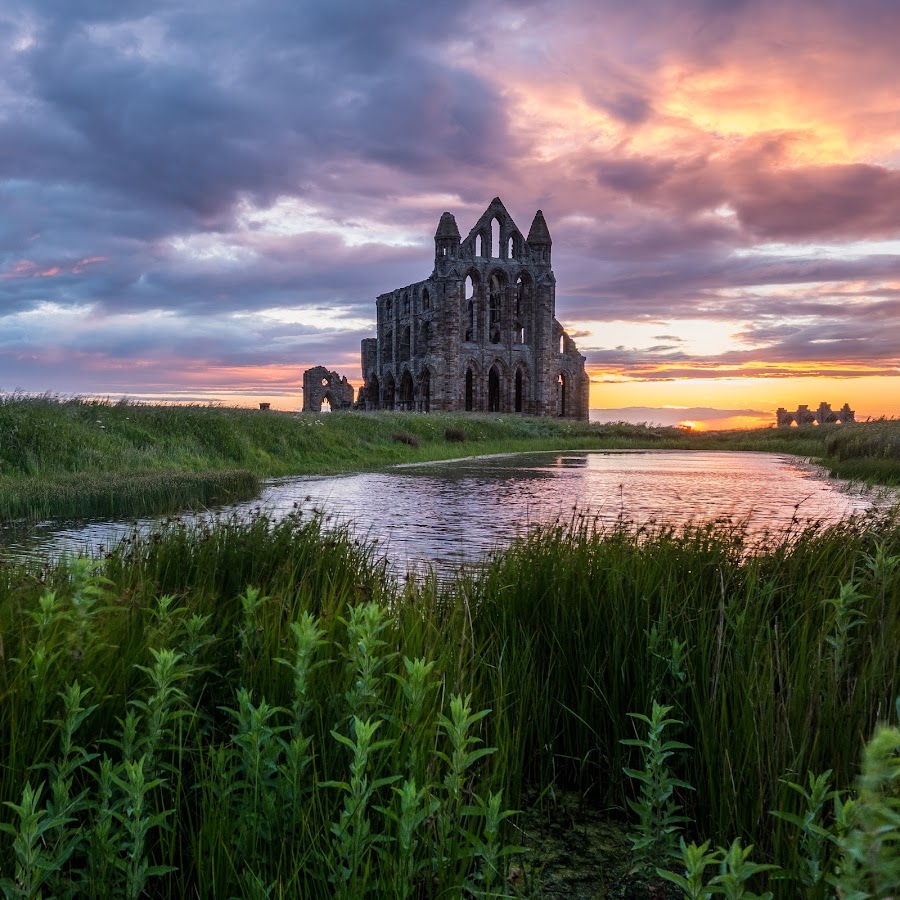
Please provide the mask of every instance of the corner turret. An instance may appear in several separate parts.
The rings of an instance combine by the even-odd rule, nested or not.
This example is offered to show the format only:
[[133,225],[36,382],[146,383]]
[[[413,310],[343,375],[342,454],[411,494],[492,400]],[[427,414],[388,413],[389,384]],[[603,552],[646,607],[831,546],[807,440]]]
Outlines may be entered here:
[[552,242],[547,224],[540,208],[535,215],[528,234],[527,243],[532,252],[532,259],[534,263],[542,265],[550,265]]
[[454,259],[458,257],[460,242],[460,233],[454,216],[449,212],[445,211],[442,215],[435,236],[435,256],[436,262],[447,259]]

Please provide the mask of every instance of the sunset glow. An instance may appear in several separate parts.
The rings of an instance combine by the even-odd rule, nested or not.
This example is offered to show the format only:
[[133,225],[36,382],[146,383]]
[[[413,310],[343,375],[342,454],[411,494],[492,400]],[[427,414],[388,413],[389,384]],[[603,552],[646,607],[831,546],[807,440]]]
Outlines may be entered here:
[[453,28],[437,28],[429,5],[400,0],[377,4],[173,3],[72,4],[50,10],[15,0],[0,15],[0,192],[5,212],[0,245],[0,389],[300,407],[302,371],[322,363],[360,384],[359,341],[373,334],[376,295],[427,277],[432,267],[434,230],[443,210],[453,211],[464,233],[495,195],[523,228],[541,207],[552,235],[558,317],[586,356],[593,408],[610,412],[697,409],[681,423],[698,429],[772,424],[776,407],[848,402],[860,418],[900,415],[900,63],[896,51],[900,7],[892,0],[711,3],[707,0],[564,0],[551,6],[500,1],[486,26],[480,6],[467,0],[454,5]]

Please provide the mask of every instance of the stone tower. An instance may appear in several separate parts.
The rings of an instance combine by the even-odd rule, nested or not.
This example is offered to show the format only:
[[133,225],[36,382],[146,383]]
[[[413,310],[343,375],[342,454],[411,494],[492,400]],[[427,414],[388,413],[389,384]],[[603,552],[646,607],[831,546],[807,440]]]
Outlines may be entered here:
[[382,294],[377,299],[377,337],[362,340],[361,357],[364,382],[359,404],[369,409],[500,412],[588,419],[588,383],[583,356],[555,318],[555,279],[551,266],[552,240],[542,212],[538,210],[525,239],[498,197],[494,199],[463,240],[452,213],[443,212],[436,231],[434,270],[426,280]]

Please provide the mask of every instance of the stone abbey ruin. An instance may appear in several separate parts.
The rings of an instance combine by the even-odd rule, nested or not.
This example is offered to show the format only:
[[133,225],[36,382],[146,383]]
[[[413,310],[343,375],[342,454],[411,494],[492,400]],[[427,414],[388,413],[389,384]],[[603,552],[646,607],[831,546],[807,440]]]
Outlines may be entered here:
[[463,240],[453,214],[444,211],[436,231],[434,270],[428,278],[377,296],[377,337],[362,340],[361,360],[364,383],[357,401],[358,409],[379,410],[504,412],[587,419],[589,380],[576,345],[555,318],[555,279],[551,266],[551,238],[541,210],[537,211],[526,239],[498,197],[494,199]]
[[329,371],[323,366],[317,366],[304,371],[303,382],[303,412],[321,412],[322,404],[327,401],[331,410],[343,410],[352,408],[354,401],[354,389],[349,383],[347,378],[340,376],[337,372]]
[[790,411],[782,407],[776,411],[776,423],[778,427],[788,427],[795,425],[800,427],[814,425],[844,424],[855,421],[855,411],[850,409],[849,404],[845,403],[841,410],[832,410],[830,404],[822,401],[817,410],[810,410],[808,405],[800,405],[796,411]]

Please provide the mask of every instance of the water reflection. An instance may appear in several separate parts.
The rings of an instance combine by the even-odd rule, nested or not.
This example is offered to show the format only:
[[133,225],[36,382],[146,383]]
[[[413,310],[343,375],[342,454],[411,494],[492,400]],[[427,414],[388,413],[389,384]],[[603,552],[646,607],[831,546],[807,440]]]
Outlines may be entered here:
[[[609,524],[621,518],[640,524],[703,522],[723,517],[747,522],[750,533],[780,532],[794,522],[831,522],[868,509],[878,498],[822,476],[821,471],[795,458],[776,455],[733,452],[636,451],[594,452],[522,454],[397,467],[388,472],[284,479],[268,483],[258,500],[217,511],[245,515],[260,507],[278,519],[299,505],[324,511],[333,521],[352,522],[359,535],[376,540],[398,570],[425,563],[447,568],[505,544],[534,525],[572,516],[575,509]],[[0,543],[13,553],[41,557],[62,552],[96,551],[99,545],[111,546],[135,524],[131,521],[78,524],[45,523],[18,533],[9,529],[0,533]],[[142,520],[141,527],[150,527],[153,520]]]

